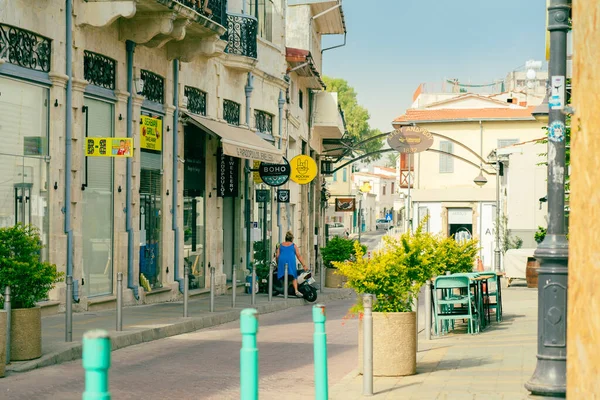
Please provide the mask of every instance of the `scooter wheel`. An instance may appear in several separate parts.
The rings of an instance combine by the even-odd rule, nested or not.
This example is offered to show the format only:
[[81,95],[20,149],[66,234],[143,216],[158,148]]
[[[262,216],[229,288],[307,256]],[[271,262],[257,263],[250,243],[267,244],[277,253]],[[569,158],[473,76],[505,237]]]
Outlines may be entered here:
[[312,303],[316,301],[318,296],[317,290],[311,287],[311,288],[304,293],[304,299],[309,302]]

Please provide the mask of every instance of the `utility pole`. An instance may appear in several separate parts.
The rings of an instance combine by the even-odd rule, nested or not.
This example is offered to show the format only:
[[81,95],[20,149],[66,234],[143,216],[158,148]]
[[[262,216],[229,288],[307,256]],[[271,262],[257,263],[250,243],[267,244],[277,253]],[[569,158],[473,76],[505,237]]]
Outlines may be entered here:
[[600,13],[600,3],[596,0],[579,0],[573,4],[573,51],[573,103],[574,109],[571,146],[571,156],[573,173],[570,182],[572,192],[569,203],[573,212],[570,219],[569,237],[571,245],[568,309],[567,357],[568,361],[567,378],[567,390],[569,397],[575,399],[580,398],[585,399],[600,398],[600,388],[597,375],[600,368],[600,358],[593,356],[598,353],[598,341],[594,339],[600,330],[600,317],[582,311],[600,303],[600,292],[595,285],[591,284],[597,276],[596,269],[598,244],[600,240],[600,231],[597,226],[600,204],[597,195],[600,182],[600,170],[597,156],[600,151],[600,143],[598,135],[600,100],[597,95],[600,91],[600,65],[596,62],[600,57],[600,30],[596,18]]
[[538,274],[538,340],[537,363],[535,372],[525,386],[533,395],[555,397],[566,397],[567,313],[568,261],[569,251],[565,225],[565,176],[568,172],[566,167],[565,123],[567,40],[567,33],[570,28],[569,22],[571,6],[571,0],[550,0],[548,8],[548,31],[550,31],[550,56],[549,69],[551,92],[549,99],[548,128],[548,225],[546,237],[533,254],[540,263]]

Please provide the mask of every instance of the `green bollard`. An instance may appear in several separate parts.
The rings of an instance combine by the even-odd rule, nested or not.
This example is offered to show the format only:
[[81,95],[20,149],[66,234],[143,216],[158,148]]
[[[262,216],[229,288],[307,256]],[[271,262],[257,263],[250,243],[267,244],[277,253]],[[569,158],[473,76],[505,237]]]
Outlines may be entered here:
[[108,371],[110,367],[111,359],[111,341],[107,331],[101,330],[93,330],[85,333],[83,337],[83,350],[82,363],[85,370],[85,391],[82,397],[83,400],[110,400],[111,396],[109,390]]
[[259,396],[258,381],[258,357],[257,340],[256,336],[258,331],[258,314],[256,309],[250,308],[241,311],[240,324],[240,328],[242,335],[242,346],[240,352],[240,396],[241,400],[258,400]]
[[313,320],[315,325],[314,338],[314,362],[315,384],[315,400],[328,400],[328,379],[327,356],[327,340],[325,328],[326,316],[325,309],[325,305],[318,304],[313,307]]

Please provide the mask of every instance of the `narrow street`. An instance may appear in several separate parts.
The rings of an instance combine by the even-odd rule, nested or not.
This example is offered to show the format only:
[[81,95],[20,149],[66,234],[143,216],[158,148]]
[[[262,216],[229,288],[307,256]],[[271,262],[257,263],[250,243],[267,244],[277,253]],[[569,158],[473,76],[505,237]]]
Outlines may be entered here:
[[[165,399],[169,398],[186,399],[239,399],[239,352],[241,344],[238,321],[217,327],[118,350],[112,353],[112,367],[110,371],[110,390],[114,399]],[[260,399],[309,399],[314,397],[313,334],[312,312],[310,305],[260,316],[258,342],[260,366]],[[19,374],[8,376],[0,381],[0,398],[14,400],[50,399],[63,400],[80,399],[84,388],[84,371],[80,360]],[[345,318],[353,300],[345,300],[327,304],[327,323],[329,367],[329,382],[332,387],[357,366],[357,320]]]

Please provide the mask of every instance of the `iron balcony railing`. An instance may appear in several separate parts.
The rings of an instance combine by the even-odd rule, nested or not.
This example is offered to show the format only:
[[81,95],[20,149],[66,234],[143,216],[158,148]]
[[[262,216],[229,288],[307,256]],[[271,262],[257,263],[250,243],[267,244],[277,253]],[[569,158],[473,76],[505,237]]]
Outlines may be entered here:
[[256,18],[252,16],[239,14],[227,13],[227,22],[224,26],[228,29],[222,37],[223,40],[227,41],[227,45],[225,49],[225,53],[244,56],[256,59],[257,57],[257,42],[258,22]]
[[227,5],[227,0],[174,0],[190,8],[212,20],[220,25],[225,26],[225,20]]

